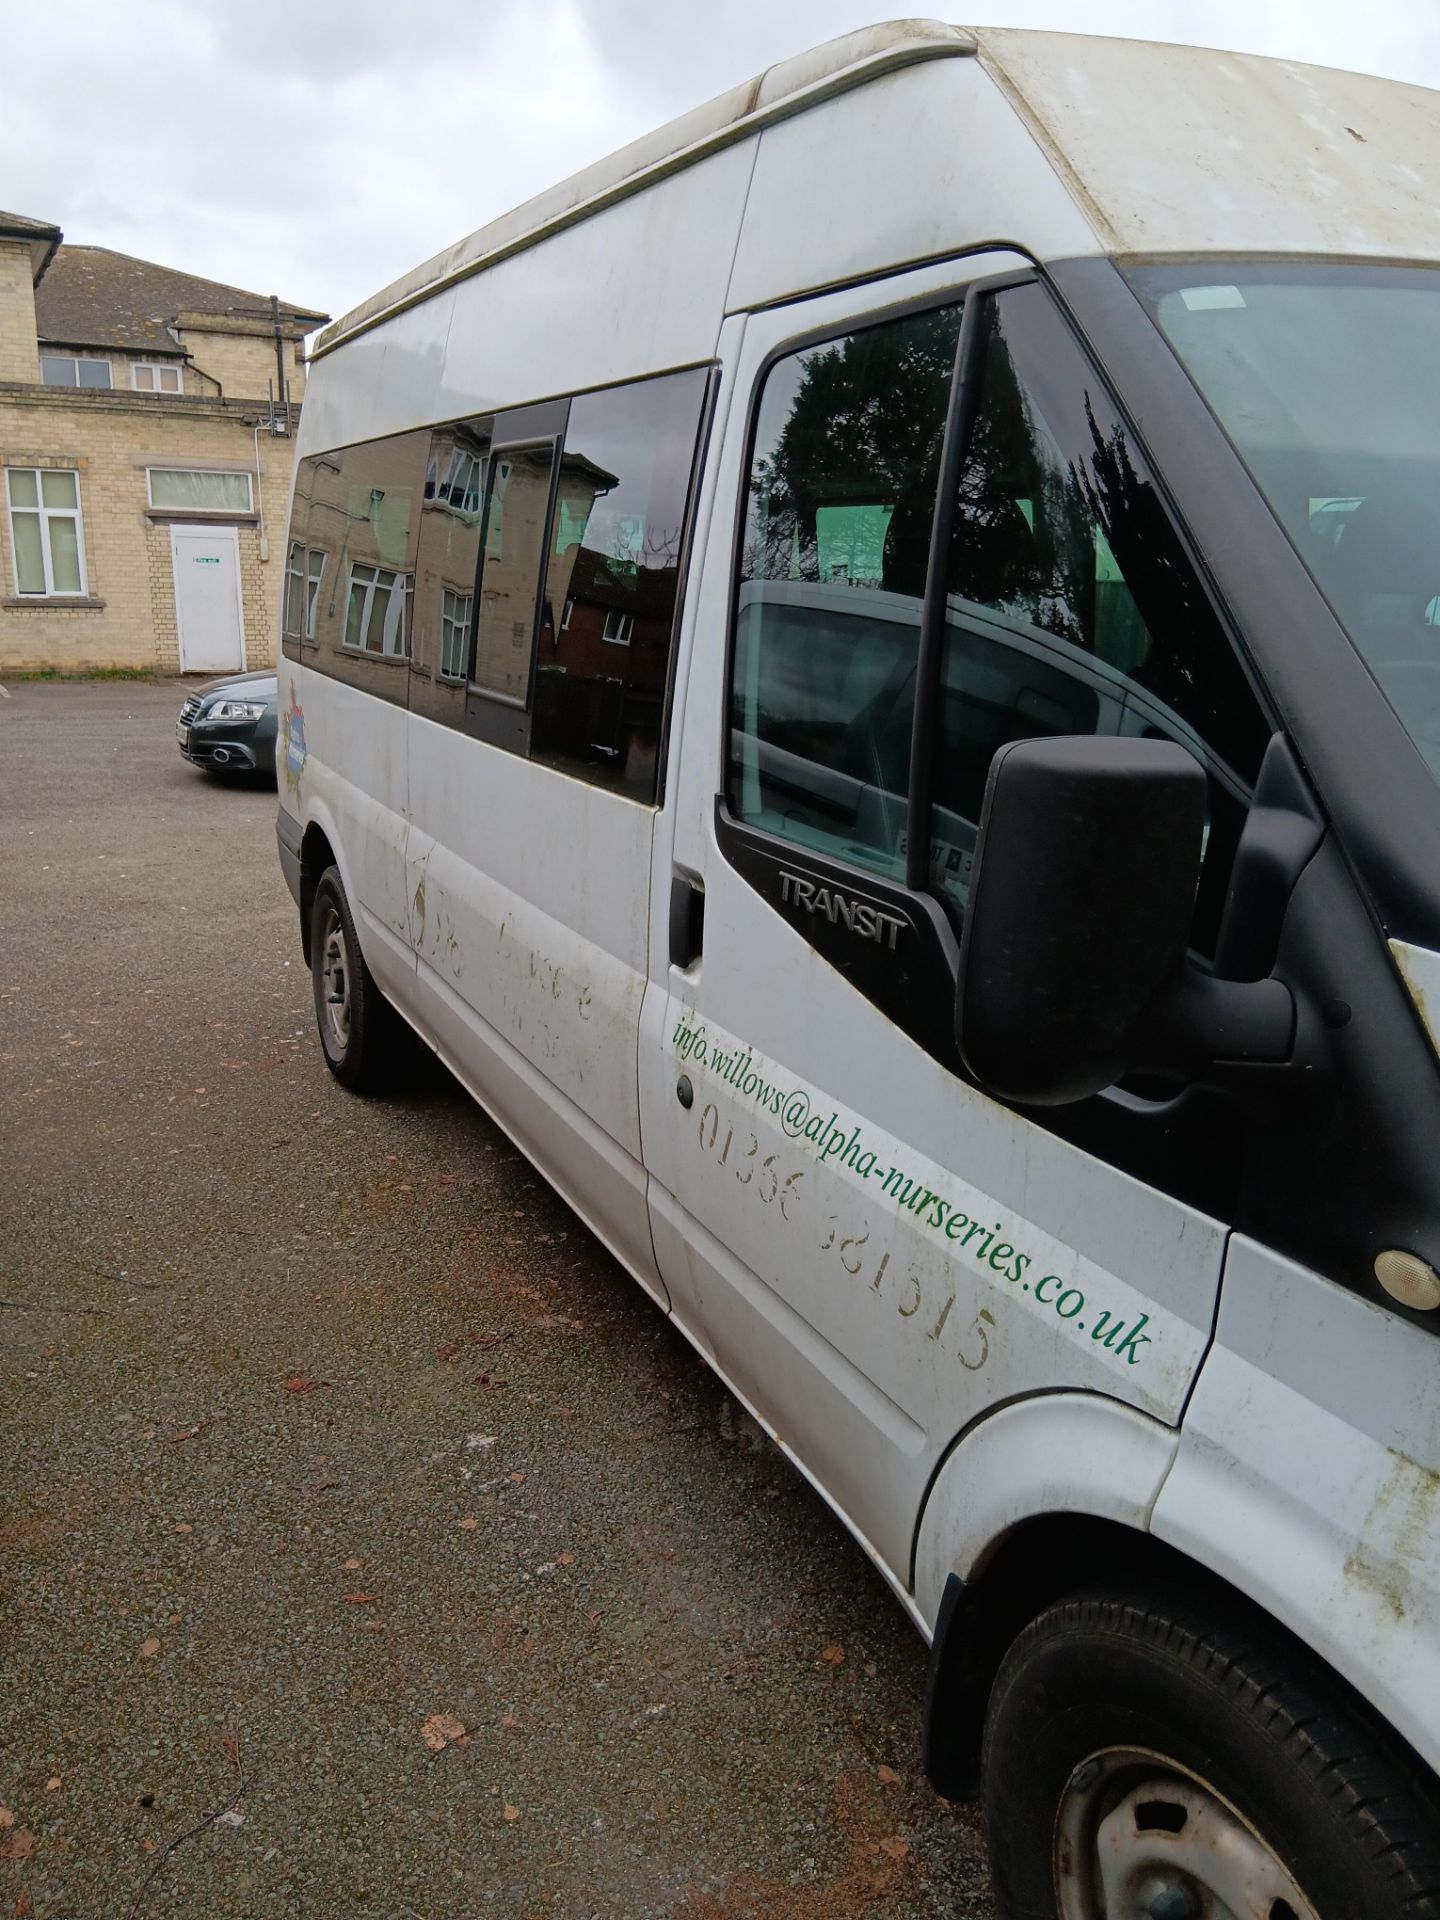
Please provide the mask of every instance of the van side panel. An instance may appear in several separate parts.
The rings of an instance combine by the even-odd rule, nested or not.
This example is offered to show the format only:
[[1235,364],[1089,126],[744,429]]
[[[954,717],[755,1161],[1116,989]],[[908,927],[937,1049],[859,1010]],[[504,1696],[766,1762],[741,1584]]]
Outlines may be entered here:
[[508,259],[369,331],[317,361],[302,417],[301,453],[632,379],[706,361],[712,356],[757,144],[752,138]]
[[303,825],[320,824],[336,855],[368,965],[383,991],[390,997],[405,997],[414,973],[414,959],[408,944],[404,884],[409,802],[404,709],[329,677],[282,660],[279,682],[283,706],[297,697],[304,717],[305,758],[295,802]]
[[1398,1317],[1237,1235],[1225,1268],[1217,1336],[1186,1414],[1177,1461],[1155,1505],[1153,1533],[1224,1576],[1307,1642],[1377,1708],[1432,1766],[1440,1762],[1440,1730],[1433,1704],[1440,1699],[1440,1411],[1433,1345]]

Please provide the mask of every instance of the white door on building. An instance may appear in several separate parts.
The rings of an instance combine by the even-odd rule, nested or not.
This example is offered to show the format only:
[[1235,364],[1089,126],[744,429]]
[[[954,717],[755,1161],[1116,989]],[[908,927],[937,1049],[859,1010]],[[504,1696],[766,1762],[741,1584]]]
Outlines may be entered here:
[[181,672],[221,672],[241,670],[245,666],[243,625],[238,564],[238,537],[235,528],[176,524],[170,529]]

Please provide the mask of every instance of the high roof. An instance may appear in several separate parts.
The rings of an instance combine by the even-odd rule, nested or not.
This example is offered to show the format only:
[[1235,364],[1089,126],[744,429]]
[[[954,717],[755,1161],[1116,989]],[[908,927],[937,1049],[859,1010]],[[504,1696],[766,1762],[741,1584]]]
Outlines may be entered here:
[[[773,67],[489,223],[354,309],[320,337],[317,354],[339,343],[762,130],[901,68],[946,59],[975,60],[1027,129],[1062,193],[1093,235],[1094,250],[1124,257],[1154,253],[1293,253],[1440,261],[1440,199],[1429,187],[1440,172],[1440,95],[1428,89],[1284,61],[1174,45],[1066,34],[958,27],[930,20],[904,20],[851,33]],[[965,126],[958,118],[952,131],[956,165],[964,156]]]
[[[37,335],[42,342],[72,346],[117,348],[173,356],[184,352],[169,330],[179,315],[203,316],[211,321],[234,320],[237,331],[250,332],[269,325],[270,298],[100,247],[61,245],[35,292]],[[326,322],[327,314],[281,304],[280,315],[284,336],[296,340]]]

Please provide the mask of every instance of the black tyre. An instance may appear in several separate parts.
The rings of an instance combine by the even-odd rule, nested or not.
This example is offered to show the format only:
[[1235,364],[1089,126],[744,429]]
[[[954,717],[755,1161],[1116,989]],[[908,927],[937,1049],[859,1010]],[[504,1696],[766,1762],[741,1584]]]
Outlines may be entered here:
[[377,987],[361,953],[353,919],[337,867],[326,868],[317,885],[312,907],[310,948],[313,992],[318,1029],[326,1061],[335,1077],[350,1090],[362,1093],[378,1092],[392,1084],[404,1044],[400,1021]]
[[1424,1771],[1358,1709],[1320,1663],[1222,1596],[1158,1591],[1142,1597],[1097,1589],[1054,1603],[1020,1635],[1003,1662],[990,1698],[985,1737],[984,1790],[998,1916],[1009,1920],[1440,1920],[1440,1818]]

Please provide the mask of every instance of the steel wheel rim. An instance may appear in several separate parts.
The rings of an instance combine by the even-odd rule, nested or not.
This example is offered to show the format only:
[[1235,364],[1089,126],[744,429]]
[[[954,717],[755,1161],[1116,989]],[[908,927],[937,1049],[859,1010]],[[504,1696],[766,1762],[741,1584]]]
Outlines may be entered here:
[[1054,1874],[1060,1920],[1320,1920],[1315,1910],[1279,1858],[1244,1817],[1205,1780],[1162,1754],[1120,1747],[1094,1754],[1072,1772],[1057,1809],[1054,1844]]
[[325,909],[320,938],[320,974],[322,1017],[334,1052],[343,1053],[348,1046],[350,1034],[350,983],[343,928],[338,912],[332,904]]

